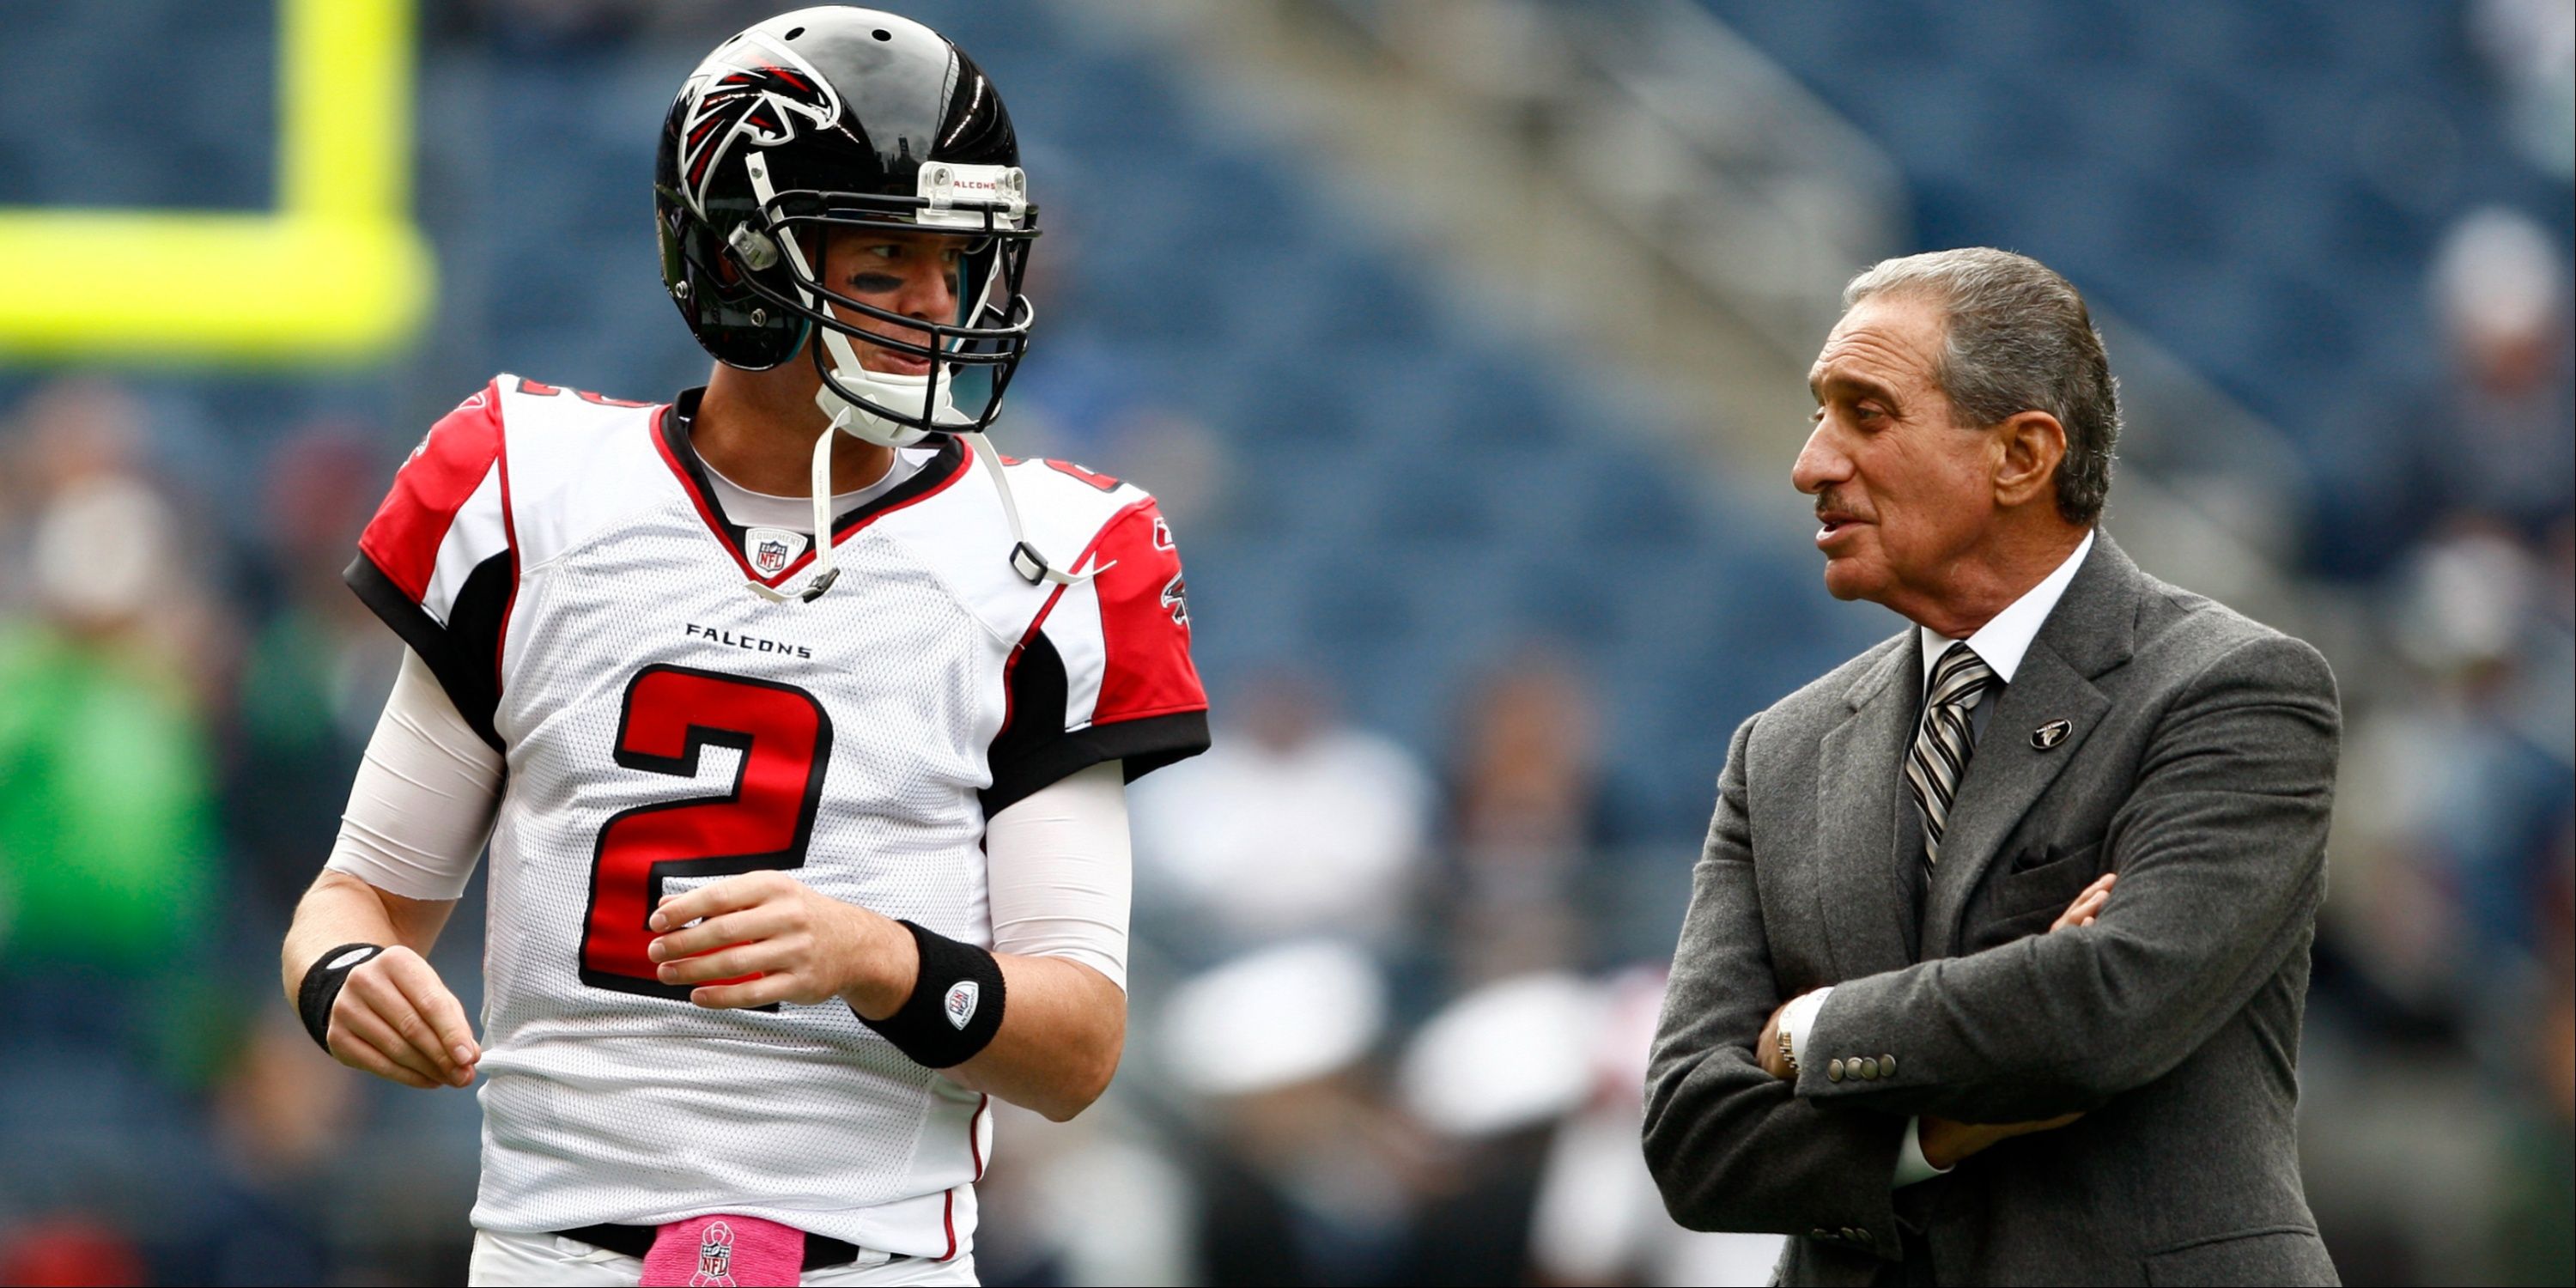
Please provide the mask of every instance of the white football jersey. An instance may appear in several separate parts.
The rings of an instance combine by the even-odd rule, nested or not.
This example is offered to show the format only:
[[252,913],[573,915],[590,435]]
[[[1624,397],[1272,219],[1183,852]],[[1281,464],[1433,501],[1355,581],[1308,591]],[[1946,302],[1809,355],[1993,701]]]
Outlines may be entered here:
[[983,831],[991,813],[1083,767],[1118,758],[1131,777],[1206,747],[1205,699],[1188,653],[1189,625],[1178,553],[1150,495],[1058,461],[1006,462],[1031,542],[1093,578],[1070,587],[1028,583],[1009,563],[1010,534],[997,492],[962,440],[949,438],[903,483],[835,520],[839,582],[816,601],[769,602],[744,584],[804,589],[814,552],[792,534],[733,526],[714,504],[686,428],[695,393],[670,406],[619,402],[503,375],[439,422],[401,469],[347,576],[355,589],[427,662],[470,722],[506,755],[507,783],[491,841],[483,1072],[484,1158],[474,1226],[513,1234],[741,1212],[886,1252],[947,1259],[969,1250],[991,1122],[985,1099],[910,1061],[838,1002],[750,1011],[701,1009],[653,977],[645,918],[660,896],[759,867],[785,869],[818,892],[990,947]]

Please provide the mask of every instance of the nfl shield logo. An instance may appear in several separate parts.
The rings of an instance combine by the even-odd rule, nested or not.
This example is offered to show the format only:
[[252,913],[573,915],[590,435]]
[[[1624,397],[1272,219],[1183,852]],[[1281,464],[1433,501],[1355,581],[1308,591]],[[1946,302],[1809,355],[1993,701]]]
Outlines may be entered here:
[[749,561],[755,573],[764,577],[776,576],[783,571],[804,551],[807,541],[806,535],[783,529],[762,527],[750,529],[746,534],[746,546],[749,552]]
[[969,979],[955,983],[946,995],[944,1009],[947,1018],[954,1028],[962,1031],[973,1016],[979,1000],[980,990],[978,983]]
[[703,1231],[698,1266],[691,1279],[692,1288],[730,1288],[737,1283],[730,1273],[733,1232],[723,1221],[710,1223]]

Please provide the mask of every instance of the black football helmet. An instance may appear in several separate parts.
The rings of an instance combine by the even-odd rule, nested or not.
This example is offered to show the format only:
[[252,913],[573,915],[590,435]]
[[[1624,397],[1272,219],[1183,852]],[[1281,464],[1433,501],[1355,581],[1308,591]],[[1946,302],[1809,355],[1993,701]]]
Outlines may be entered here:
[[[718,46],[686,80],[670,109],[660,141],[656,174],[657,224],[665,284],[697,340],[717,360],[750,370],[776,367],[808,344],[824,385],[817,401],[841,431],[897,447],[935,433],[979,432],[992,422],[1025,347],[1035,311],[1022,291],[1027,255],[1037,232],[1011,120],[990,80],[959,47],[919,22],[873,10],[829,5],[793,11],[756,24]],[[955,318],[927,323],[869,305],[832,289],[823,262],[835,226],[949,235],[962,241]],[[927,376],[887,375],[862,368],[853,344],[875,345],[931,363]],[[840,314],[907,328],[899,338],[861,330]],[[971,412],[957,407],[960,383],[981,400]]]

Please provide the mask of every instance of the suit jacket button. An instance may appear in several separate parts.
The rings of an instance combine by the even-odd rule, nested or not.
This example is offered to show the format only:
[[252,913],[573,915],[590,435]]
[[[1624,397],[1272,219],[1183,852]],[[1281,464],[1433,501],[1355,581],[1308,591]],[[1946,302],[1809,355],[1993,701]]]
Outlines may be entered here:
[[1822,1228],[1815,1228],[1810,1231],[1810,1237],[1819,1240],[1833,1240],[1836,1236],[1831,1232]]
[[1848,1232],[1856,1242],[1871,1242],[1871,1233],[1864,1228],[1857,1228]]
[[1845,1061],[1838,1057],[1832,1059],[1829,1063],[1827,1071],[1829,1080],[1837,1083],[1843,1080],[1845,1073]]
[[1893,1078],[1896,1072],[1896,1057],[1892,1054],[1883,1054],[1879,1059],[1880,1072],[1882,1077]]
[[1850,1227],[1844,1227],[1840,1232],[1842,1239],[1848,1241],[1859,1242],[1865,1240],[1865,1235],[1860,1231]]
[[1856,1060],[1860,1077],[1864,1080],[1875,1080],[1879,1075],[1878,1062],[1872,1057],[1861,1057]]

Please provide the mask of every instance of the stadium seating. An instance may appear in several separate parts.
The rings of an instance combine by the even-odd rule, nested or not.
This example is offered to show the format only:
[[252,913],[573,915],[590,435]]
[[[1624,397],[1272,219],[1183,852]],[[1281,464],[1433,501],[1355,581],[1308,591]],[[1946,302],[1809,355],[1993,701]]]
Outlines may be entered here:
[[1997,244],[2044,258],[2294,438],[2316,463],[2355,433],[2393,432],[2383,409],[2352,405],[2352,370],[2428,373],[2437,362],[2419,267],[2450,220],[2482,201],[2502,200],[2554,220],[2563,238],[2576,224],[2570,192],[2510,157],[2501,116],[2454,8],[2383,0],[2242,5],[2220,0],[2150,0],[2071,6],[2044,0],[1995,0],[1964,7],[1905,0],[1832,8],[1709,0],[1709,8],[1887,147],[1914,186],[1922,245]]

